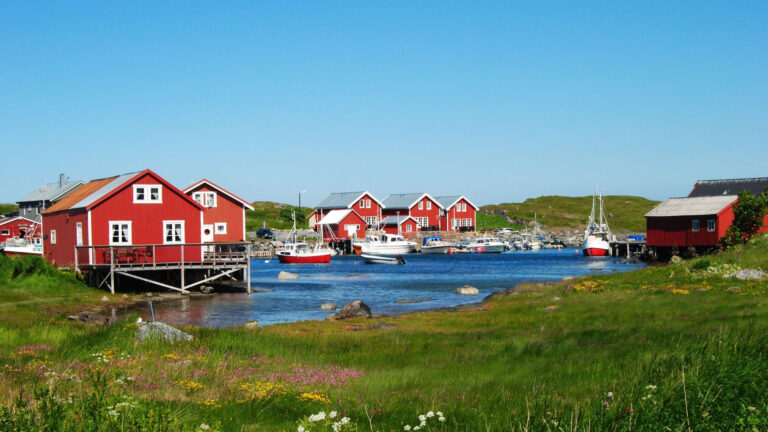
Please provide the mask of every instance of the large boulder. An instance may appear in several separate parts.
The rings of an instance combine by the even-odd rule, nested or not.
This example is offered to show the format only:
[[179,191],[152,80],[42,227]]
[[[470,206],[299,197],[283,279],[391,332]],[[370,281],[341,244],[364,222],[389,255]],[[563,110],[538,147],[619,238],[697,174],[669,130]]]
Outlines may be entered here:
[[465,295],[475,295],[479,294],[479,290],[477,288],[470,286],[466,285],[457,289],[454,291],[458,294]]
[[193,340],[193,336],[161,322],[143,322],[138,322],[137,339],[142,342],[148,339],[154,339],[156,338],[170,343]]
[[294,280],[299,278],[299,275],[297,274],[284,271],[281,271],[278,276],[277,275],[278,280]]
[[326,319],[331,321],[336,320],[340,320],[358,317],[362,317],[371,318],[372,316],[371,310],[369,306],[365,304],[362,300],[356,300],[349,303],[342,308],[342,310],[334,314],[328,316]]

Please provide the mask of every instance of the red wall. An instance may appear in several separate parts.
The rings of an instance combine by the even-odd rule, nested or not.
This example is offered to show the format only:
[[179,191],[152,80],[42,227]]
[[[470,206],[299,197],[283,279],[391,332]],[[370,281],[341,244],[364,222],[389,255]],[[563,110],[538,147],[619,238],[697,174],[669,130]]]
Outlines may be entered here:
[[[365,223],[365,217],[376,217],[380,222],[381,218],[381,208],[377,201],[369,194],[364,194],[361,199],[354,202],[350,208],[360,215]],[[320,212],[324,216],[334,209],[323,209],[321,210],[317,210],[317,223],[322,219]],[[361,202],[365,200],[370,200],[371,208],[360,208]],[[361,238],[365,236],[364,235],[359,237]]]
[[[40,234],[40,229],[39,225],[26,219],[21,218],[8,222],[0,226],[0,242],[3,242],[9,238],[20,237],[21,228],[30,228],[30,229],[34,226],[36,234]],[[2,235],[2,230],[8,230],[10,234],[6,235]]]
[[[43,215],[43,232],[44,236],[43,245],[44,256],[46,260],[57,266],[68,266],[73,267],[75,263],[74,254],[76,242],[76,226],[77,222],[81,222],[83,229],[83,245],[87,245],[88,239],[87,211],[82,210],[80,211],[71,213],[66,211],[60,212],[50,215],[47,214]],[[78,264],[88,264],[88,250],[82,250],[78,252]],[[56,230],[56,244],[51,244],[51,231]]]
[[[400,234],[407,237],[411,237],[415,236],[420,229],[418,225],[414,220],[409,219],[402,223],[400,229]],[[386,233],[393,234],[398,234],[398,230],[396,225],[388,225],[382,228]],[[411,232],[407,231],[409,225],[411,228]]]
[[207,207],[203,209],[203,216],[204,224],[215,225],[217,223],[227,223],[227,234],[216,234],[214,226],[214,242],[233,242],[244,241],[245,237],[244,226],[244,209],[242,203],[233,199],[215,188],[213,188],[206,184],[203,184],[198,187],[186,193],[191,199],[194,192],[216,192],[217,196],[216,201],[216,207]]
[[354,212],[350,212],[344,219],[342,219],[338,225],[323,226],[323,241],[330,241],[334,240],[328,231],[329,227],[336,239],[349,238],[348,234],[344,226],[350,224],[355,224],[359,225],[359,229],[356,232],[357,237],[361,239],[365,237],[365,221]]
[[[476,227],[476,210],[471,204],[464,199],[460,199],[456,204],[448,209],[445,215],[441,218],[441,226],[442,230],[449,231],[453,230],[452,219],[471,219],[470,225]],[[463,203],[466,204],[466,211],[458,211],[458,206]]]
[[[419,201],[423,203],[423,209],[419,210],[418,206],[420,202],[416,202],[410,209],[383,209],[384,217],[389,216],[397,216],[398,211],[400,216],[423,217],[428,217],[428,226],[434,226],[436,227],[440,225],[440,220],[439,216],[440,208],[436,202],[425,196]],[[427,211],[427,202],[431,202],[431,209]],[[446,228],[441,226],[441,229]]]

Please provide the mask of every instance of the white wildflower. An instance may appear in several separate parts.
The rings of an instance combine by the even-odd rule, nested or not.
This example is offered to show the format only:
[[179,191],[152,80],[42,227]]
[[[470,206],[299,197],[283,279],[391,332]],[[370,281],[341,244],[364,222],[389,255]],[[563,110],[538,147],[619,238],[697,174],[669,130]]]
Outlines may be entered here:
[[345,425],[349,423],[350,422],[350,418],[346,417],[343,417],[340,422],[341,422],[342,425]]
[[411,426],[409,425],[405,425],[403,429],[406,431],[410,431],[411,430]]
[[420,415],[419,414],[418,419],[422,422],[426,420],[426,416],[424,415]]
[[427,411],[426,417],[429,418],[434,417],[435,413],[433,411],[429,411],[428,413]]
[[206,431],[210,429],[210,426],[207,424],[203,423],[199,426],[199,430],[204,431]]
[[613,398],[614,397],[613,393],[609,391],[607,394],[608,399],[609,398]]
[[438,417],[442,417],[444,416],[442,412],[441,411],[437,411],[439,412],[436,412],[436,414]]
[[310,416],[308,420],[311,422],[315,422],[325,420],[326,416],[326,413],[323,411],[319,412],[319,413],[311,415]]
[[328,416],[330,419],[334,419],[337,415],[337,412],[335,411],[331,411],[333,412],[330,412]]
[[441,416],[437,419],[441,422],[445,422],[446,420],[446,418],[442,416]]
[[412,429],[415,431],[421,430],[420,429],[420,427],[418,426],[416,426]]
[[109,415],[116,418],[120,416],[120,413],[117,411],[113,409],[110,409],[108,412]]
[[304,432],[305,430],[305,428],[301,425],[299,425],[297,429],[297,432]]

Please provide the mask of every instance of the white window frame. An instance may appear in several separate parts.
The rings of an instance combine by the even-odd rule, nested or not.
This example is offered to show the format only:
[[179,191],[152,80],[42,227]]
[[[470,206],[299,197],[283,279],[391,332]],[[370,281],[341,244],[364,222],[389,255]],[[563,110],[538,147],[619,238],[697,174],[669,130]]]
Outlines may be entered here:
[[371,201],[370,199],[367,199],[365,200],[366,208],[371,208]]
[[214,226],[214,235],[222,235],[227,234],[227,223],[215,223]]
[[467,211],[467,205],[466,203],[463,203],[461,204],[462,210],[460,211],[465,212]]
[[51,244],[54,245],[57,243],[57,235],[56,230],[51,230],[49,235]]
[[463,219],[462,220],[462,226],[467,227],[471,226],[471,219],[469,218],[465,218]]
[[412,225],[410,224],[406,224],[406,232],[412,232]]
[[699,232],[700,228],[700,223],[699,219],[692,219],[692,224],[691,226],[692,232]]
[[452,225],[454,229],[461,227],[462,220],[457,218],[453,218],[455,219],[452,219]]
[[365,217],[366,225],[369,225],[374,226],[378,224],[378,217],[376,216],[367,216]]
[[6,236],[10,235],[10,230],[8,229],[4,229],[0,231],[0,235]]
[[423,201],[419,201],[418,205],[418,209],[421,210],[423,210]]
[[192,194],[193,199],[197,202],[202,206],[206,208],[213,208],[217,207],[217,191],[197,191]]
[[363,199],[362,198],[359,202],[359,207],[360,209],[364,209],[365,207],[365,200]]
[[[163,190],[162,185],[158,184],[134,184],[133,187],[133,204],[158,204],[162,203],[162,196]],[[158,189],[158,194],[157,199],[151,199],[151,189],[156,188]],[[139,189],[143,195],[143,199],[138,197]]]
[[415,219],[420,228],[424,228],[424,227],[428,226],[429,221],[428,217],[417,217],[413,218]]
[[[108,229],[109,241],[109,245],[115,245],[119,246],[132,244],[132,221],[109,221],[108,223],[109,231]],[[127,235],[123,235],[122,237],[127,237],[126,242],[120,241],[117,242],[113,241],[113,236],[114,232],[113,229],[115,225],[119,226],[118,230],[119,230],[118,234],[122,233],[122,226],[127,224]]]
[[75,235],[76,239],[76,244],[77,246],[81,246],[83,245],[83,241],[82,222],[77,222],[75,226],[76,231]]
[[[163,220],[163,244],[183,244],[185,240],[185,220]],[[167,238],[169,225],[171,225],[173,240],[168,240]],[[176,239],[176,225],[180,225],[181,230],[180,234],[179,239]]]
[[714,219],[708,219],[707,222],[707,231],[710,232],[715,232],[716,230],[716,220]]
[[431,210],[432,208],[431,201],[427,201],[426,204],[426,208],[427,210]]

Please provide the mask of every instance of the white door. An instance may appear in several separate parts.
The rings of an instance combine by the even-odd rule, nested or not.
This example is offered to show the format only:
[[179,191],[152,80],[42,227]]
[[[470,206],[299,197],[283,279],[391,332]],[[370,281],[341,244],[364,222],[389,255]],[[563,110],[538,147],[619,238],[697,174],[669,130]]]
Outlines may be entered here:
[[211,224],[206,224],[202,225],[202,242],[205,243],[213,242],[214,240],[214,226]]

